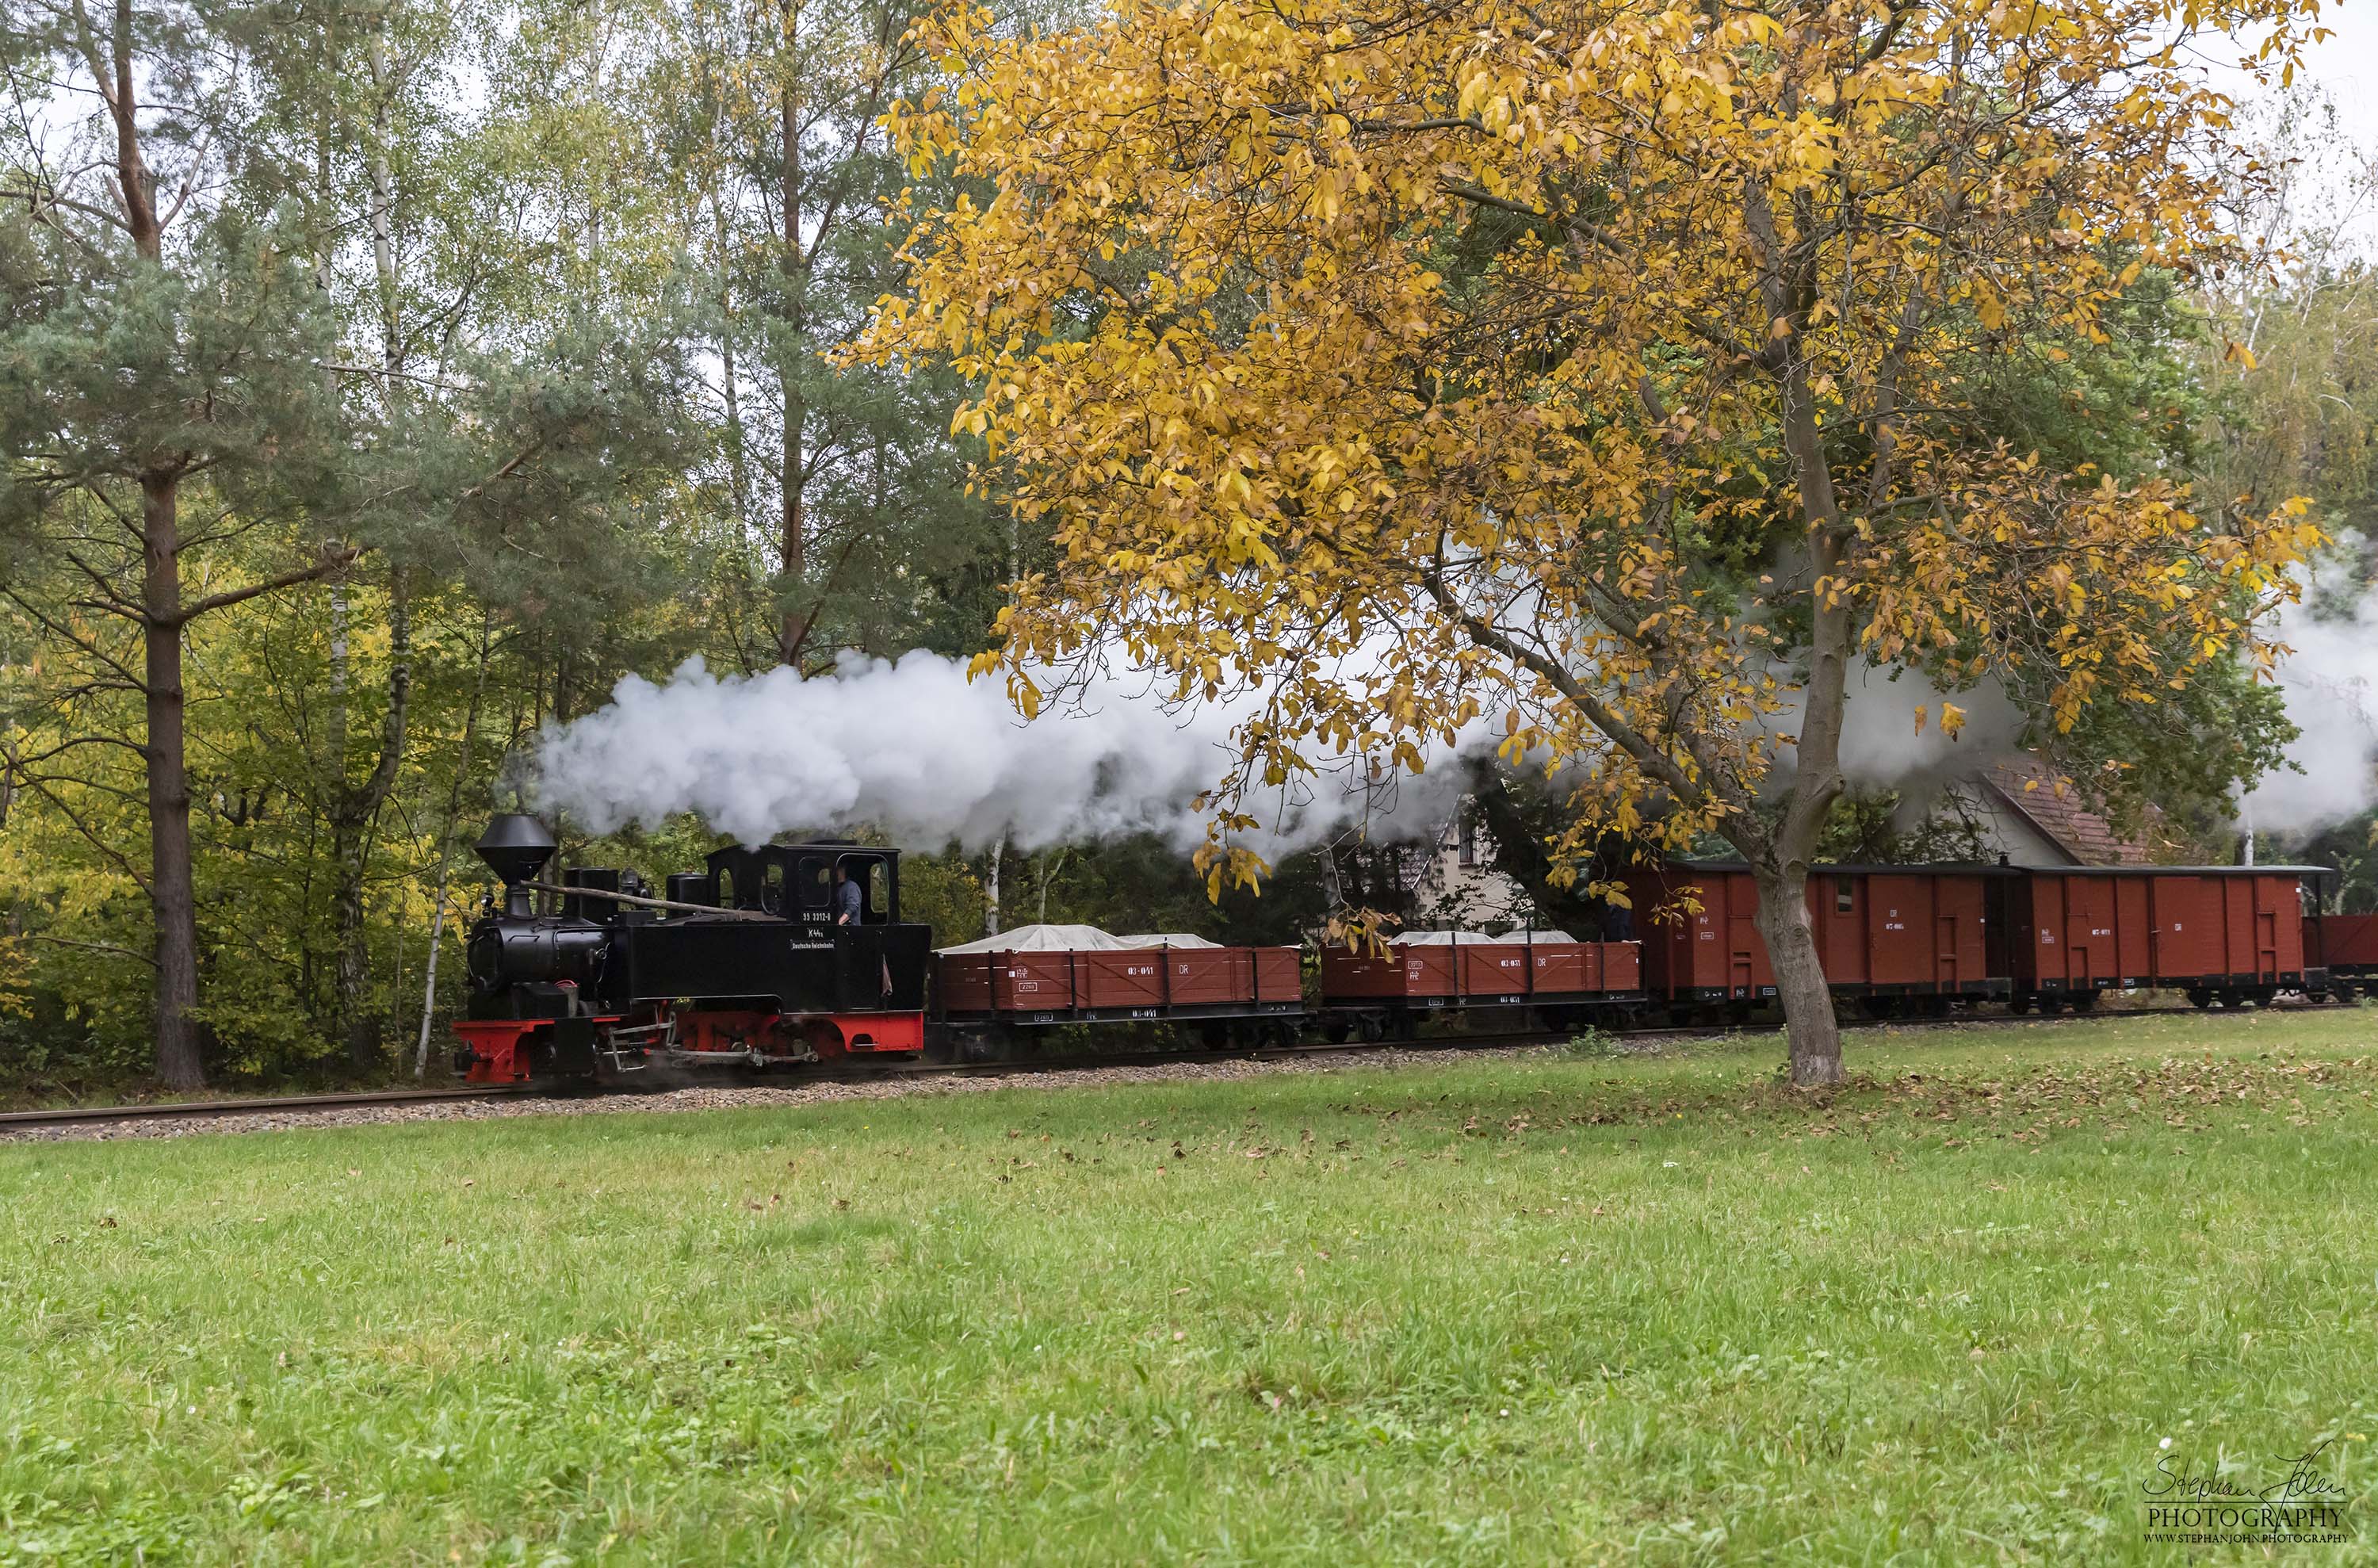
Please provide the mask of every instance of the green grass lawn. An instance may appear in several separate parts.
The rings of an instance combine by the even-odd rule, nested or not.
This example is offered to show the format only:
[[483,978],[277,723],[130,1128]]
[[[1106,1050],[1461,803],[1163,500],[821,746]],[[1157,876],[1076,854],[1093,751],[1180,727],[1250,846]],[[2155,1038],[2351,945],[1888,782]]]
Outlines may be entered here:
[[2378,1387],[2378,1010],[1854,1037],[1851,1089],[1819,1102],[1777,1087],[1772,1040],[1642,1060],[1564,1053],[1472,1056],[1425,1068],[842,1103],[792,1111],[581,1116],[1,1149],[0,1561],[1332,1562],[1797,1560],[2090,1562],[2202,1555],[2142,1539],[2156,1456],[2261,1483],[2312,1445],[2346,1491],[2349,1545],[2275,1549],[2301,1562],[2370,1562]]

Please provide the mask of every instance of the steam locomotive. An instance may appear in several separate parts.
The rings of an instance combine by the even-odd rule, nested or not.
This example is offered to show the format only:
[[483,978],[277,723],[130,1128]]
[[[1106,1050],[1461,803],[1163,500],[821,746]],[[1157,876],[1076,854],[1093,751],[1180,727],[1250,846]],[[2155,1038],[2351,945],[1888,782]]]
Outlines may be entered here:
[[[1554,1029],[1643,1019],[1738,1019],[1775,994],[1745,866],[1670,861],[1628,874],[1640,938],[1580,942],[1560,932],[1414,934],[1381,956],[1328,951],[1309,966],[1297,947],[1228,947],[1183,935],[1115,938],[1076,928],[1062,943],[1032,947],[1015,933],[933,952],[931,928],[900,920],[898,850],[841,841],[718,849],[655,897],[631,871],[580,867],[552,885],[536,880],[557,846],[535,818],[498,816],[474,849],[505,887],[468,935],[468,1016],[455,1022],[457,1069],[473,1081],[632,1080],[679,1068],[845,1063],[939,1053],[992,1057],[1051,1028],[1157,1024],[1203,1047],[1299,1039],[1411,1038],[1431,1015],[1536,1019]],[[1820,866],[1808,884],[1809,912],[1838,1007],[1873,1018],[1935,1015],[1980,1007],[2088,1011],[2106,992],[2152,986],[2182,992],[2199,1007],[2267,1005],[2283,991],[2318,1001],[2378,991],[2378,916],[2321,914],[2322,867],[2018,866]],[[558,895],[558,913],[537,912],[537,893]]]
[[[931,928],[899,920],[899,852],[873,846],[833,842],[725,848],[709,854],[704,871],[668,876],[665,897],[654,897],[632,871],[573,868],[553,887],[534,880],[557,849],[552,836],[534,816],[498,815],[474,849],[505,886],[500,910],[491,899],[467,938],[470,992],[465,1017],[454,1023],[457,1067],[469,1080],[501,1084],[538,1079],[619,1078],[661,1067],[769,1066],[921,1053]],[[858,913],[845,922],[834,913],[835,886],[844,878],[859,888]],[[559,913],[543,916],[534,908],[538,890],[559,894]]]

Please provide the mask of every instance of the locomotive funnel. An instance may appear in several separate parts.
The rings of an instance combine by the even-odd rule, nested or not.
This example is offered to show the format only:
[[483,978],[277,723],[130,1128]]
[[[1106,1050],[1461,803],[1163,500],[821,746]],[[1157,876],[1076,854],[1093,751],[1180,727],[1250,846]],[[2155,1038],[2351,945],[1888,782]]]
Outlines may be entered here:
[[477,855],[507,886],[533,879],[555,852],[556,841],[548,829],[534,817],[524,814],[498,814],[474,847]]

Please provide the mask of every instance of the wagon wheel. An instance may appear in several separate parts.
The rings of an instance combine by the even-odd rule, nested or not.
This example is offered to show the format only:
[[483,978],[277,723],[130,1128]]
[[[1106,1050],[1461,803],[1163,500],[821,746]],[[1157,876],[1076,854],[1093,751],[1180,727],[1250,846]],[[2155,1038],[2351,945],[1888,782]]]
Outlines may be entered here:
[[2087,1013],[2096,1011],[2099,1000],[2098,993],[2093,990],[2073,992],[2071,996],[2071,1006],[2075,1013]]
[[2193,987],[2187,990],[2186,996],[2191,1005],[2199,1009],[2208,1009],[2214,1002],[2215,995],[2210,988]]
[[2031,993],[2019,992],[2011,996],[2008,1005],[2010,1013],[2016,1016],[2026,1015],[2033,1010],[2036,999]]

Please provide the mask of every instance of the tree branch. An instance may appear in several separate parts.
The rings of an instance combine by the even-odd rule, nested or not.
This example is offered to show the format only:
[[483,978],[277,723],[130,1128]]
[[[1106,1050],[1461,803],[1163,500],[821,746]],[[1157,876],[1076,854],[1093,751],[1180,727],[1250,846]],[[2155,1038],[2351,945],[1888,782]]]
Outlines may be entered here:
[[172,627],[186,625],[199,615],[303,583],[318,580],[344,569],[365,553],[365,547],[347,547],[326,549],[322,557],[311,565],[290,570],[268,580],[199,598],[186,605],[162,624]]

